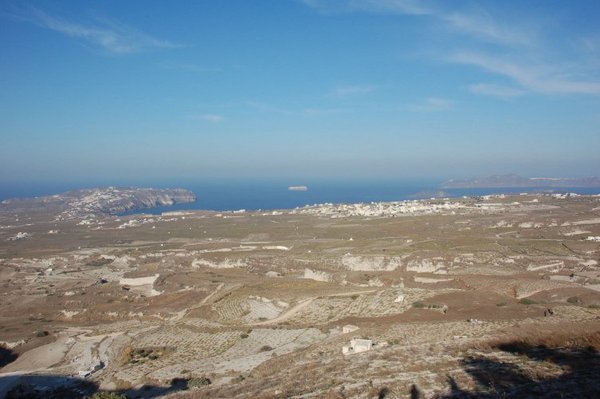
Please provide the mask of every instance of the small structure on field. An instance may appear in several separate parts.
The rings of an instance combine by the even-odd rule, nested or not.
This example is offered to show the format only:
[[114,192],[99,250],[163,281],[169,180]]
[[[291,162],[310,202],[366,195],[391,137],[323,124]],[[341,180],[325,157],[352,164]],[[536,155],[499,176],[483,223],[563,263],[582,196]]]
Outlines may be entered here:
[[350,341],[350,345],[343,346],[342,351],[343,355],[348,355],[358,353],[365,352],[373,349],[373,341],[369,339],[353,339]]
[[359,327],[358,326],[347,324],[349,325],[344,325],[342,328],[342,333],[350,333],[355,331],[359,329]]

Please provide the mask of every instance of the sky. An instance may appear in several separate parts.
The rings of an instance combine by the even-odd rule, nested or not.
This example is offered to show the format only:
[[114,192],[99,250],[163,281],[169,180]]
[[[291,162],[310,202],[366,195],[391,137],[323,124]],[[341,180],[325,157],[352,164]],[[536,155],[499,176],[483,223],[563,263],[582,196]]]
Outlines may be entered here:
[[79,1],[0,1],[0,182],[127,181],[161,179],[282,178],[381,179],[462,178],[514,172],[529,177],[579,177],[600,176],[600,4],[597,0],[495,1],[325,0]]

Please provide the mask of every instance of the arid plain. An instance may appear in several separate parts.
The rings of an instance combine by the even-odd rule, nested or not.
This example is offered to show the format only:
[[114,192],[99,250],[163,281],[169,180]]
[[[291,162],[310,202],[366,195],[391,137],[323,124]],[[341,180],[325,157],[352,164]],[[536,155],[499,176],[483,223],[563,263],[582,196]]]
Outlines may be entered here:
[[[49,218],[39,213],[0,216],[0,338],[3,348],[0,376],[0,396],[31,392],[48,397],[76,397],[100,391],[118,392],[131,397],[274,397],[332,398],[577,396],[598,394],[600,330],[600,196],[534,194],[348,205],[321,205],[281,211],[191,212],[87,218]],[[356,338],[371,340],[371,349],[360,353],[341,353]]]

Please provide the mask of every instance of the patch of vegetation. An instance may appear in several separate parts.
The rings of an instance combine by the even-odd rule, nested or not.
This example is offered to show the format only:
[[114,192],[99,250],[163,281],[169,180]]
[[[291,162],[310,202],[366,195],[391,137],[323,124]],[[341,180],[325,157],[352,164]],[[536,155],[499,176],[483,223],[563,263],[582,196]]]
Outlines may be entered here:
[[508,305],[508,303],[506,302],[499,302],[501,303],[497,303],[496,306],[499,307],[503,307]]
[[534,300],[527,298],[523,298],[518,301],[520,304],[527,305],[531,305],[538,304],[538,302]]
[[566,301],[571,304],[580,304],[581,302],[581,301],[577,296],[568,297]]
[[600,305],[596,304],[591,304],[587,306],[589,307],[587,308],[592,309],[600,309]]
[[419,309],[435,309],[440,310],[445,308],[445,305],[435,304],[428,304],[418,301],[412,304],[413,307]]
[[106,265],[111,263],[114,261],[111,259],[106,258],[102,257],[98,257],[100,258],[93,259],[87,262],[86,265],[87,266],[92,266],[97,267]]
[[274,348],[268,345],[265,345],[260,348],[260,352],[263,352],[272,351]]
[[127,362],[131,364],[142,363],[148,360],[155,360],[173,351],[172,349],[167,347],[149,347],[147,348],[130,349],[127,356],[128,360]]
[[188,381],[188,387],[193,388],[198,388],[210,385],[212,383],[210,379],[206,377],[202,376],[203,377],[198,377],[190,378]]

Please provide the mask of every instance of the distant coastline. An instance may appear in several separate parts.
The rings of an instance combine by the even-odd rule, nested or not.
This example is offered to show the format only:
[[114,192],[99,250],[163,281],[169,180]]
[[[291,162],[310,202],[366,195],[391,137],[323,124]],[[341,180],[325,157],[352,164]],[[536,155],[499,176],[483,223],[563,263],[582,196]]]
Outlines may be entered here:
[[456,180],[452,179],[445,182],[440,185],[440,189],[448,189],[452,188],[456,189],[475,188],[573,188],[600,188],[600,178],[596,177],[580,178],[552,178],[542,177],[528,178],[513,174],[495,175],[462,180]]
[[[388,180],[373,181],[369,180],[352,181],[314,180],[307,183],[307,191],[288,190],[288,185],[280,180],[231,181],[202,181],[142,182],[145,186],[162,187],[177,186],[186,188],[197,196],[195,201],[184,203],[179,202],[169,206],[157,206],[150,209],[124,211],[124,214],[146,213],[159,214],[166,212],[200,210],[229,211],[242,209],[251,210],[268,210],[291,209],[308,205],[327,203],[346,204],[395,201],[466,196],[471,197],[496,194],[517,194],[523,192],[536,193],[562,193],[571,192],[584,195],[600,194],[600,187],[549,187],[545,186],[523,187],[487,187],[441,188],[442,181]],[[58,194],[64,191],[58,184],[55,188],[49,186],[39,187],[32,185],[30,192],[14,190],[9,186],[0,186],[0,200],[17,197],[28,198],[37,196]],[[128,185],[135,185],[133,181]]]

